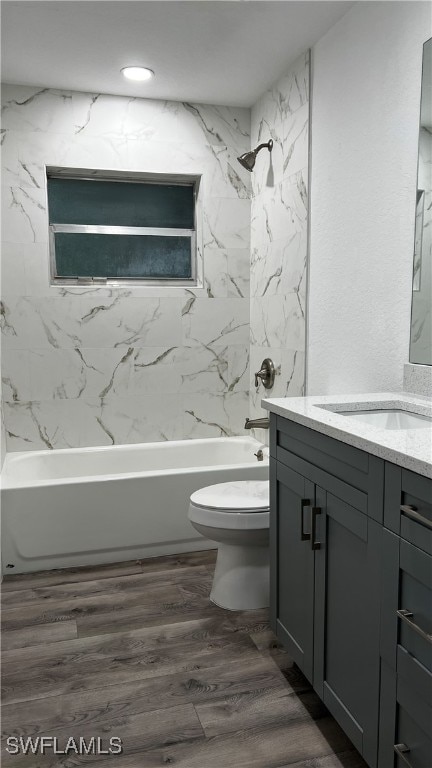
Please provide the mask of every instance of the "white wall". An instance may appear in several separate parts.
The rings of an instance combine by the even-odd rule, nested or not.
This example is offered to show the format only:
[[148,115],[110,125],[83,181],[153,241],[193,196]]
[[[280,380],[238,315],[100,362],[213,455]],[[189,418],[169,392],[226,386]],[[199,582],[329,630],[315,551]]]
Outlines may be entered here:
[[402,387],[403,364],[408,361],[419,117],[422,53],[422,45],[431,34],[431,4],[424,2],[361,2],[354,6],[316,45],[313,51],[310,286],[309,300],[308,377],[307,392],[317,394],[396,390]]

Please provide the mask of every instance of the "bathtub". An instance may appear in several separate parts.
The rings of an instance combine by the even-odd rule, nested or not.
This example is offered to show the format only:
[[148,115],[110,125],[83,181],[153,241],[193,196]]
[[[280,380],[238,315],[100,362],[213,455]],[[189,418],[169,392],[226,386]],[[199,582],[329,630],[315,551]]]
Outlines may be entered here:
[[189,523],[187,515],[190,494],[201,487],[237,479],[265,479],[268,475],[268,455],[260,463],[254,455],[262,445],[250,437],[230,437],[90,448],[8,453],[5,459],[2,475],[2,560],[4,573],[13,573],[107,563],[212,548],[216,545],[200,537]]

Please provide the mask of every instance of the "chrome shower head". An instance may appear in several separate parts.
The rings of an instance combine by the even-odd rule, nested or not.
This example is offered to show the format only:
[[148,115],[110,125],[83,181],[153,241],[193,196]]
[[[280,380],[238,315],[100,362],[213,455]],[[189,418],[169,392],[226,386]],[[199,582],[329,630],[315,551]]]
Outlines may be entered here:
[[247,152],[243,154],[237,158],[240,164],[251,173],[255,165],[257,155],[260,150],[266,147],[271,153],[273,146],[273,140],[270,139],[267,143],[263,143],[253,150]]

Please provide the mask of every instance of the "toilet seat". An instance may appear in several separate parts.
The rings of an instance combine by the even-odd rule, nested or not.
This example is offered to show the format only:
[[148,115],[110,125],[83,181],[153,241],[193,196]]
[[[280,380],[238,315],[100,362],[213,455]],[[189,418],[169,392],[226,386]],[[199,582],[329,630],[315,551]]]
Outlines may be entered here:
[[189,519],[193,522],[212,527],[243,530],[264,529],[269,527],[269,481],[244,480],[246,481],[233,481],[219,484],[200,489],[191,495],[189,513]]

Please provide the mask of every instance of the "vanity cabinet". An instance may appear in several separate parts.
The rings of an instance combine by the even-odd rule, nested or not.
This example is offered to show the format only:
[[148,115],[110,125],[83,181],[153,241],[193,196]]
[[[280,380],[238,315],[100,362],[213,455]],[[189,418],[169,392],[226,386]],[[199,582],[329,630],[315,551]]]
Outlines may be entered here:
[[386,527],[383,532],[383,575],[381,621],[381,690],[379,766],[383,768],[405,767],[428,768],[432,765],[432,509],[431,483],[428,479],[386,463],[384,519]]
[[[372,765],[376,766],[379,686],[379,595],[381,526],[374,518],[379,512],[377,507],[369,503],[370,467],[379,487],[383,488],[383,476],[377,464],[359,451],[340,444],[283,419],[272,419],[271,472],[271,620],[274,631],[357,748]],[[347,476],[361,488],[348,484],[343,478]]]
[[431,643],[412,627],[412,613],[425,635],[431,632],[431,578],[430,529],[420,525],[416,512],[429,519],[428,501],[431,497],[432,482],[371,455],[271,413],[270,476],[271,618],[273,630],[371,768],[399,768],[407,765],[408,751],[411,768],[432,768],[430,693],[432,689],[430,674]]

